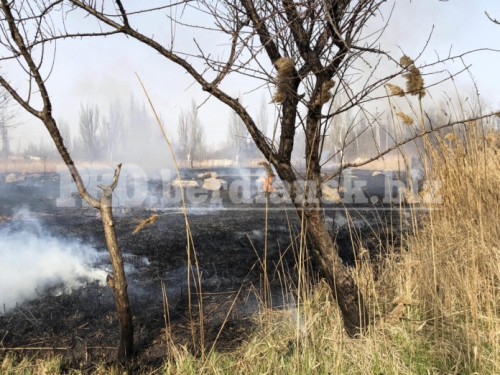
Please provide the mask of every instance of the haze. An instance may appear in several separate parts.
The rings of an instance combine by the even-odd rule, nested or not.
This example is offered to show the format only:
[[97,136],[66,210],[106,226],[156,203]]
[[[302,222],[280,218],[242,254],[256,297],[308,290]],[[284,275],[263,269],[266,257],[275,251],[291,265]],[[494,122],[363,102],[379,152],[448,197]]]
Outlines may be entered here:
[[[204,103],[199,114],[206,130],[207,141],[213,148],[225,141],[230,113],[229,109],[214,99],[210,99],[188,75],[172,63],[135,41],[121,36],[61,41],[58,42],[54,70],[48,84],[54,107],[54,117],[69,122],[73,137],[78,137],[78,113],[82,104],[97,103],[103,114],[107,113],[111,101],[118,100],[127,105],[132,94],[138,102],[146,102],[135,73],[139,74],[147,88],[155,106],[161,115],[168,133],[175,143],[177,135],[176,129],[180,111],[189,107],[192,99],[198,104]],[[416,64],[420,65],[436,60],[436,56],[445,57],[449,54],[457,54],[481,48],[500,49],[500,27],[486,19],[485,10],[494,18],[500,18],[500,2],[493,0],[470,1],[466,0],[443,1],[433,0],[407,1],[385,3],[383,13],[385,17],[393,5],[394,11],[380,45],[397,59],[404,53],[415,58],[422,51],[432,31],[427,48]],[[463,69],[464,64],[470,65],[472,76],[466,72],[457,77],[455,81],[464,97],[473,91],[475,81],[483,100],[492,108],[496,108],[500,99],[497,87],[499,53],[484,51],[467,55],[461,60],[442,65],[439,69],[455,72]],[[47,133],[41,122],[20,110],[20,125],[13,133],[12,149],[25,147],[29,142],[37,143],[41,140],[49,140]],[[254,90],[257,83],[242,79],[232,80],[228,92],[236,97],[239,93],[252,114],[256,114],[261,101],[271,102],[269,89]],[[148,30],[149,35],[160,36],[160,41],[168,43],[169,25],[165,13],[140,18],[142,23],[135,26],[140,30]],[[448,84],[429,90],[434,101],[445,94],[454,95],[455,89]],[[176,34],[176,46],[195,45],[190,35]],[[76,15],[71,21],[72,30],[88,26],[89,20]],[[18,88],[23,85],[24,76],[11,74],[10,68],[3,68]],[[197,42],[201,44],[213,37],[210,32],[197,33]],[[443,74],[425,77],[427,85],[442,79]],[[270,104],[268,110],[270,124],[276,108]],[[216,42],[218,54],[225,49],[224,44]],[[163,2],[149,0],[148,5],[152,7]],[[383,21],[379,15],[372,28]],[[387,65],[387,72],[395,67]],[[192,24],[197,20],[189,19]]]

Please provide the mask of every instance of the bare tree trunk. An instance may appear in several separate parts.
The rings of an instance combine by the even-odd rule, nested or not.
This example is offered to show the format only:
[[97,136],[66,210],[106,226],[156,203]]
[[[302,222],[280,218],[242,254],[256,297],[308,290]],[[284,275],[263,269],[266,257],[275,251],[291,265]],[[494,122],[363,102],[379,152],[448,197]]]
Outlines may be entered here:
[[106,241],[112,264],[113,272],[113,277],[108,275],[107,282],[115,296],[116,307],[120,326],[120,338],[118,350],[118,360],[122,361],[131,359],[133,350],[133,329],[132,318],[127,289],[128,287],[124,270],[123,258],[117,242],[112,211],[112,195],[115,186],[112,185],[108,186],[99,186],[103,191],[100,200],[100,210]]
[[328,231],[326,223],[321,216],[321,212],[317,210],[306,210],[303,212],[305,220],[306,233],[311,249],[311,255],[321,276],[325,279],[330,288],[341,310],[346,331],[351,337],[365,332],[369,322],[369,316],[362,296],[354,280],[347,267],[343,264],[336,247]]
[[[304,228],[310,245],[313,258],[320,275],[325,279],[332,291],[333,296],[337,301],[343,317],[346,331],[350,336],[364,333],[369,322],[368,314],[363,298],[355,281],[349,271],[340,258],[329,232],[321,210],[321,200],[322,194],[321,185],[323,181],[321,174],[321,107],[310,108],[307,116],[306,137],[306,153],[307,158],[306,181],[313,182],[315,186],[304,185],[304,203],[296,200],[296,187],[291,190],[291,196],[298,210],[303,209],[306,228]],[[321,86],[321,81],[316,88],[317,91]]]
[[321,180],[320,173],[308,172],[311,181],[316,181],[317,187],[304,186],[304,198],[299,200],[297,190],[302,190],[291,171],[286,168],[276,168],[281,180],[287,182],[288,193],[294,202],[298,216],[304,215],[304,228],[313,261],[320,276],[325,279],[332,292],[332,296],[336,299],[342,314],[345,329],[349,336],[353,337],[357,335],[365,333],[369,324],[369,315],[362,295],[354,279],[347,266],[342,263],[337,247],[330,234],[321,209]]

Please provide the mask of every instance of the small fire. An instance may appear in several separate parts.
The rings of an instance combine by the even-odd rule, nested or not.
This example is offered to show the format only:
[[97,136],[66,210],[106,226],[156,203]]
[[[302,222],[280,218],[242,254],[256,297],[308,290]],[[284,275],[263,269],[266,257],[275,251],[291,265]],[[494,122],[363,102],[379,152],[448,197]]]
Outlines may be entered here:
[[263,185],[264,192],[269,193],[273,192],[276,190],[272,185],[273,181],[274,183],[275,177],[273,176],[268,174],[264,180],[264,187]]

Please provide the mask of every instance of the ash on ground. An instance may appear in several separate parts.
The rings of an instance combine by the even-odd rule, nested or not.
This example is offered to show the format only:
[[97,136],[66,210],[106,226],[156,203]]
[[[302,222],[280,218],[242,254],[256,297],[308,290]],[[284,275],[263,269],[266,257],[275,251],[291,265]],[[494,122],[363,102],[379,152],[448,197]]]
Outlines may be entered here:
[[[137,226],[155,212],[148,206],[116,211],[115,224],[119,245],[124,255],[135,330],[135,345],[138,360],[145,364],[163,363],[167,355],[166,324],[175,344],[184,345],[194,351],[193,342],[200,342],[200,315],[203,316],[204,344],[209,349],[217,338],[216,350],[232,350],[249,337],[253,324],[252,315],[261,309],[264,249],[267,248],[267,267],[271,290],[273,308],[286,308],[294,304],[293,290],[282,291],[283,276],[294,285],[296,272],[294,249],[299,247],[300,222],[290,205],[275,206],[268,213],[267,236],[264,235],[266,210],[233,209],[222,194],[222,203],[214,208],[209,205],[188,208],[188,216],[194,244],[191,255],[191,265],[187,265],[187,245],[184,215],[174,210],[158,211],[159,218],[136,234],[131,234]],[[41,292],[31,301],[22,303],[8,311],[0,311],[0,348],[46,348],[51,350],[37,351],[39,355],[58,353],[72,364],[114,359],[119,332],[113,294],[107,286],[97,281],[90,281],[70,290],[59,284]],[[0,199],[0,228],[21,219],[13,216],[16,207],[28,207],[43,229],[52,236],[77,239],[99,251],[106,251],[104,234],[101,221],[95,210],[83,207],[57,208],[57,176],[51,176],[38,184],[36,178],[23,188],[16,187],[16,181],[3,183]],[[391,228],[402,228],[400,211],[394,210],[359,210],[351,207],[350,215],[354,225],[348,225],[345,213],[340,209],[326,211],[326,220],[339,247],[339,252],[346,264],[353,264],[357,249],[362,246],[368,249],[372,258],[377,259],[389,243],[399,246],[399,234]],[[100,257],[91,266],[111,273],[108,257]],[[192,340],[190,320],[194,323],[196,339]],[[361,242],[353,245],[351,238],[359,238]]]

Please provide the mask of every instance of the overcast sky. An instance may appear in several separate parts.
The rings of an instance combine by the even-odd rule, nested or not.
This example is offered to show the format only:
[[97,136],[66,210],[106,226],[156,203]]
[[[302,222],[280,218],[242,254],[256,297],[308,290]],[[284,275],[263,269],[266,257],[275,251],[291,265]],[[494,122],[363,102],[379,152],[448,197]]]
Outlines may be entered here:
[[[104,114],[108,112],[108,105],[112,100],[119,99],[127,103],[132,93],[138,100],[145,100],[134,72],[140,75],[164,121],[169,134],[175,138],[177,120],[181,109],[188,107],[192,98],[199,104],[207,97],[193,80],[179,68],[152,50],[133,40],[118,36],[58,42],[54,71],[48,83],[54,107],[54,118],[67,120],[75,136],[77,132],[79,107],[83,103],[95,102],[100,105]],[[382,47],[398,59],[403,52],[413,58],[421,52],[431,32],[432,36],[426,51],[418,61],[417,65],[435,61],[437,56],[443,57],[481,48],[490,48],[500,50],[500,25],[495,25],[486,18],[485,11],[495,18],[500,19],[500,0],[451,0],[447,1],[431,0],[397,0],[389,25],[381,41]],[[498,109],[500,105],[499,73],[500,53],[490,52],[479,52],[465,57],[464,62],[472,65],[471,71],[483,98],[493,108]],[[211,146],[225,139],[229,110],[212,98],[199,110]],[[46,131],[40,121],[23,114],[22,125],[15,130],[15,137],[25,143],[29,140],[37,142],[43,137],[47,137]],[[165,42],[170,27],[163,12],[138,24],[137,28],[152,32]],[[270,102],[270,94],[262,90],[244,99],[252,114],[256,113],[262,95]],[[465,96],[471,92],[473,87],[471,78],[467,73],[455,80]],[[231,96],[254,88],[244,80],[233,82],[234,87],[227,88]],[[463,61],[456,61],[441,68],[456,71],[463,67]],[[202,44],[215,36],[204,30],[196,39]],[[193,44],[191,36],[177,35],[179,45]],[[4,67],[4,72],[14,82],[22,83],[14,71]],[[450,91],[449,85],[433,90],[433,96],[438,98],[442,91]],[[390,1],[384,5],[385,15],[395,3]],[[75,29],[87,22],[93,22],[88,19],[75,22]],[[426,83],[437,80],[438,76],[426,78]],[[273,106],[269,106],[270,121],[273,113]],[[145,1],[140,3],[155,4],[159,1]],[[226,48],[219,44],[219,52]],[[394,69],[393,65],[387,67],[387,71]],[[19,143],[14,140],[13,147]]]

